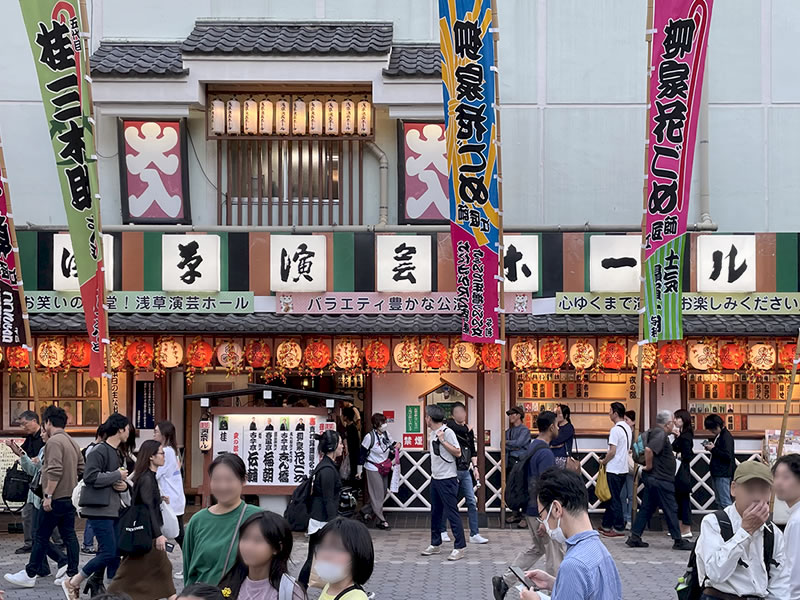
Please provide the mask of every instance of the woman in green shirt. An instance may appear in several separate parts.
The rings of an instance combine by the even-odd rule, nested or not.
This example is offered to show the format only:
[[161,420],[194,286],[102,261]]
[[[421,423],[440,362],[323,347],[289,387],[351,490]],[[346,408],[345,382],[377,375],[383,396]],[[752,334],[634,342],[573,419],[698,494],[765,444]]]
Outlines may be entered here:
[[193,516],[186,527],[183,547],[184,565],[184,585],[201,582],[216,585],[235,559],[239,527],[244,520],[262,509],[247,504],[241,498],[246,476],[246,466],[239,456],[229,453],[225,453],[218,456],[209,466],[210,490],[217,503],[209,508],[201,510]]

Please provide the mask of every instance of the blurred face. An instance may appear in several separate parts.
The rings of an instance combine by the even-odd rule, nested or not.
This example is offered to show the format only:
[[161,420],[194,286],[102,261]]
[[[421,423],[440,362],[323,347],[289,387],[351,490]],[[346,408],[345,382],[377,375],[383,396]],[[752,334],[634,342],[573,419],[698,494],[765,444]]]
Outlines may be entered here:
[[624,419],[625,423],[632,427],[634,426],[634,421],[627,416],[625,416]]
[[556,412],[557,417],[557,421],[560,425],[564,422],[564,418],[560,407],[557,407]]
[[48,432],[43,429],[42,432],[42,440],[46,443],[49,438]]
[[156,426],[154,430],[154,440],[157,441],[162,444],[166,441],[160,430],[158,426]]
[[610,408],[609,413],[609,417],[612,422],[616,422],[617,418],[618,418],[614,410]]
[[340,436],[339,442],[336,448],[335,453],[335,457],[338,458],[342,456],[343,452],[343,442]]
[[35,433],[39,428],[39,424],[35,422],[37,421],[24,419],[20,423],[20,427],[26,435],[31,435]]
[[125,429],[120,431],[119,438],[122,443],[126,442],[128,439],[130,435],[130,426],[126,425]]
[[771,486],[767,482],[760,479],[752,479],[744,483],[739,483],[733,482],[731,490],[734,497],[736,506],[740,513],[742,513],[751,506],[762,502],[769,503],[771,496]]
[[460,406],[454,407],[452,412],[454,420],[459,423],[465,423],[467,417],[466,410]]
[[774,482],[776,497],[781,500],[786,502],[792,506],[800,500],[800,478],[792,472],[788,465],[784,464],[779,464],[775,471],[774,478]]
[[220,503],[231,504],[237,501],[241,496],[243,483],[230,467],[224,464],[218,464],[212,472],[210,479],[210,490],[212,494]]
[[239,551],[241,555],[243,563],[248,566],[261,566],[267,564],[278,551],[278,549],[272,547],[262,534],[258,521],[250,524],[241,536],[239,542]]
[[325,536],[316,550],[315,556],[317,563],[322,563],[324,571],[319,574],[331,583],[336,583],[351,576],[352,568],[352,557],[345,548],[340,537],[332,532]]
[[509,416],[509,422],[512,427],[515,426],[519,425],[521,419],[518,413],[514,412],[516,413],[511,413]]
[[671,420],[662,426],[662,428],[667,432],[672,432],[675,426],[673,420]]
[[682,430],[684,425],[683,420],[679,417],[675,417],[674,422],[675,427],[681,430]]
[[165,462],[165,457],[163,447],[159,447],[159,449],[151,458],[151,464],[157,467],[163,466]]

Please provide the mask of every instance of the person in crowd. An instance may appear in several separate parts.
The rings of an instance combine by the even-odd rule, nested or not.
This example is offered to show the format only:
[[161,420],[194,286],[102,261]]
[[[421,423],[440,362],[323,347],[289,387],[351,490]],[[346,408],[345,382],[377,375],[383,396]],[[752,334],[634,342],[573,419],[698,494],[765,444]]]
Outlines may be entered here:
[[[462,453],[456,462],[458,475],[459,493],[464,496],[468,511],[468,521],[470,529],[470,543],[483,544],[488,543],[488,539],[480,535],[478,523],[478,517],[477,502],[474,491],[475,483],[479,481],[478,461],[474,431],[466,425],[467,417],[467,410],[464,404],[460,402],[455,402],[452,408],[452,418],[445,421],[446,426],[453,430],[456,435]],[[446,531],[446,522],[443,518],[441,526],[443,543],[451,540]]]
[[[358,474],[366,472],[367,488],[376,527],[380,529],[389,529],[389,525],[384,516],[383,506],[388,488],[390,470],[383,467],[394,457],[394,453],[399,451],[399,446],[393,439],[388,431],[387,418],[381,413],[374,413],[371,419],[372,429],[364,436],[361,445]],[[384,469],[383,474],[380,469]]]
[[14,585],[30,588],[35,586],[38,572],[45,560],[53,530],[58,527],[66,548],[67,560],[66,576],[72,576],[78,573],[79,553],[79,545],[75,529],[76,512],[71,500],[72,492],[84,470],[84,464],[80,449],[64,429],[68,420],[65,410],[55,406],[48,406],[43,415],[44,428],[47,434],[48,442],[45,446],[41,479],[43,496],[42,510],[34,538],[29,562],[24,569],[12,575],[6,575],[5,579]]
[[[26,410],[19,414],[18,419],[20,428],[25,435],[24,441],[21,447],[25,454],[33,460],[38,460],[39,452],[45,446],[42,437],[42,430],[38,414],[34,411]],[[28,500],[23,506],[21,511],[24,539],[24,545],[14,551],[17,555],[31,553],[34,524],[34,506],[29,496]]]
[[[779,528],[769,522],[770,504],[773,476],[769,467],[757,461],[745,461],[736,469],[731,487],[735,502],[726,508],[704,517],[695,549],[697,562],[697,576],[703,591],[702,600],[711,600],[731,598],[766,598],[770,600],[788,600],[790,576],[784,544],[784,538]],[[773,539],[772,555],[766,558],[764,549],[767,536]]]
[[429,432],[429,446],[431,473],[430,492],[431,514],[431,544],[420,554],[428,556],[440,553],[442,541],[441,532],[441,524],[446,515],[454,536],[454,549],[447,558],[452,561],[460,560],[465,554],[466,543],[463,526],[458,510],[458,476],[456,460],[462,453],[455,432],[444,424],[445,413],[442,407],[436,404],[427,406],[425,419]]
[[800,454],[789,454],[779,458],[773,467],[775,494],[778,499],[786,502],[790,510],[790,516],[784,531],[785,554],[787,563],[786,568],[790,575],[788,600],[800,600]]
[[[546,471],[556,465],[555,458],[549,448],[553,440],[558,437],[559,431],[556,412],[544,411],[537,418],[538,437],[533,440],[526,456],[523,460],[528,460],[528,486],[529,496],[526,517],[531,538],[531,545],[517,555],[511,566],[529,571],[543,555],[546,560],[545,569],[548,574],[555,576],[564,557],[564,542],[556,540],[548,535],[542,522],[536,490],[541,476]],[[509,589],[518,583],[516,577],[509,568],[502,577],[496,576],[492,578],[493,591],[495,600],[503,600]]]
[[[84,531],[83,542],[81,548],[81,553],[91,555],[97,554],[94,548],[94,532],[87,520]],[[105,438],[105,434],[103,429],[103,425],[99,425],[96,431],[96,436],[94,441],[89,443],[86,447],[81,450],[85,461],[87,455],[98,445],[103,442]]]
[[[618,600],[623,597],[622,584],[615,562],[593,528],[589,517],[587,492],[582,478],[576,473],[564,469],[550,468],[540,476],[538,484],[538,508],[545,531],[554,541],[566,544],[566,553],[556,576],[541,570],[526,571],[526,576],[541,589],[552,590],[551,600]],[[520,593],[521,600],[539,600],[543,597],[534,590],[526,590]]]
[[675,493],[682,538],[689,539],[693,538],[691,529],[692,521],[691,501],[692,483],[691,462],[694,457],[694,431],[690,413],[682,409],[674,413],[675,438],[672,443],[672,448],[681,462],[675,477]]
[[705,417],[704,426],[714,437],[713,441],[704,441],[703,445],[706,450],[711,453],[710,468],[711,478],[717,504],[722,509],[726,508],[732,504],[731,491],[731,479],[736,468],[734,439],[729,430],[725,427],[723,419],[718,414],[712,414]]
[[218,455],[208,467],[209,484],[211,495],[217,500],[215,504],[194,514],[186,526],[183,544],[183,578],[186,586],[199,582],[212,582],[216,585],[227,570],[234,558],[232,554],[238,542],[238,526],[248,517],[259,512],[260,508],[245,503],[242,498],[243,487],[246,480],[246,467],[243,460],[237,455],[230,453],[224,453]]
[[[624,522],[626,531],[630,529],[632,522],[633,496],[635,472],[635,464],[632,458],[632,453],[630,449],[628,451],[628,472],[625,479],[625,484],[621,490],[620,499],[622,505]],[[636,414],[634,410],[626,410],[624,420],[632,432],[635,428]]]
[[346,484],[352,485],[357,476],[360,456],[361,438],[360,432],[355,424],[355,411],[353,407],[344,407],[342,410],[343,434],[346,442],[346,455],[345,460],[348,460],[350,476]]
[[[42,468],[45,446],[44,444],[39,451],[38,456],[31,458],[22,448],[9,440],[6,445],[19,457],[20,467],[33,478]],[[48,545],[45,556],[56,563],[58,567],[55,583],[60,586],[67,569],[67,559],[65,555],[57,545],[51,541]],[[33,505],[33,532],[34,536],[41,517],[42,499],[29,489],[27,501]],[[48,561],[44,560],[37,572],[39,577],[48,577],[51,571]],[[47,437],[46,431],[41,430],[41,440],[46,443]]]
[[328,523],[320,532],[320,542],[316,549],[315,569],[319,577],[326,584],[318,600],[367,600],[368,597],[363,588],[373,573],[374,565],[374,549],[372,539],[367,528],[360,522],[340,517]]
[[352,408],[354,412],[355,417],[353,422],[358,430],[361,431],[361,423],[362,421],[360,412],[357,407],[356,408],[351,401],[345,400],[342,402],[343,410],[347,408]]
[[288,575],[288,564],[293,546],[293,537],[288,522],[276,513],[265,511],[249,517],[239,528],[239,540],[236,559],[229,571],[224,575],[218,586],[227,597],[242,600],[264,600],[268,598],[286,598],[286,588],[292,589],[291,600],[306,600],[305,590]]
[[124,592],[130,595],[133,600],[150,600],[164,598],[170,598],[176,594],[172,576],[172,566],[166,551],[167,538],[162,534],[163,519],[160,508],[162,498],[156,473],[165,464],[165,453],[162,444],[155,440],[147,440],[141,445],[132,479],[134,485],[131,500],[133,506],[146,506],[149,517],[153,545],[148,553],[140,555],[124,557],[108,589],[111,593]]
[[[524,421],[524,412],[521,406],[513,406],[505,413],[509,418],[509,428],[505,431],[506,445],[506,476],[508,476],[516,463],[525,455],[531,442],[531,433]],[[517,511],[507,518],[507,522],[512,523],[524,521],[524,516],[521,511]]]
[[161,444],[164,452],[164,463],[158,469],[156,476],[160,490],[171,510],[177,517],[179,528],[179,535],[175,540],[178,545],[182,547],[184,534],[184,527],[183,518],[186,502],[181,471],[181,464],[179,460],[175,426],[169,421],[163,421],[156,426],[154,432],[154,440]]
[[226,600],[221,591],[218,587],[203,583],[196,583],[186,586],[177,596],[177,600]]
[[569,406],[565,404],[559,404],[556,409],[557,423],[559,432],[557,437],[552,441],[551,446],[552,452],[556,459],[556,464],[561,467],[565,467],[567,457],[571,456],[574,450],[575,436],[575,430],[570,417],[571,412]]
[[609,434],[608,443],[608,450],[604,458],[600,460],[600,465],[605,466],[606,474],[611,497],[606,506],[599,532],[606,537],[618,537],[624,535],[625,529],[624,515],[622,507],[621,494],[626,482],[626,478],[629,472],[628,453],[632,440],[632,432],[630,427],[625,421],[625,406],[619,402],[613,402],[610,407],[609,417],[613,424]]
[[83,481],[84,485],[80,498],[81,514],[88,520],[98,541],[98,554],[84,565],[80,572],[65,581],[64,587],[72,597],[77,597],[81,583],[88,578],[87,591],[92,595],[104,592],[103,575],[104,569],[109,579],[113,579],[121,560],[117,551],[117,524],[121,508],[121,495],[128,491],[127,477],[129,473],[120,461],[119,448],[125,444],[130,434],[130,422],[124,415],[116,413],[110,416],[102,426],[105,440],[88,453]]
[[645,486],[643,502],[631,530],[631,534],[626,543],[629,547],[649,547],[648,543],[642,541],[641,537],[646,526],[659,507],[661,507],[672,539],[674,550],[692,550],[693,546],[687,539],[683,539],[678,525],[677,508],[675,497],[675,484],[676,460],[668,436],[673,430],[672,413],[667,410],[660,410],[656,416],[656,426],[646,432],[645,461],[642,477]]
[[308,588],[315,550],[322,536],[320,532],[326,524],[337,517],[342,484],[336,461],[341,455],[343,451],[343,443],[338,433],[332,430],[328,430],[316,436],[318,443],[317,448],[321,458],[314,470],[311,491],[311,502],[308,527],[309,543],[307,559],[298,576],[298,581],[304,588]]
[[118,452],[120,456],[120,463],[130,474],[135,470],[136,460],[136,456],[137,432],[133,424],[129,422],[129,433],[127,439],[117,447]]

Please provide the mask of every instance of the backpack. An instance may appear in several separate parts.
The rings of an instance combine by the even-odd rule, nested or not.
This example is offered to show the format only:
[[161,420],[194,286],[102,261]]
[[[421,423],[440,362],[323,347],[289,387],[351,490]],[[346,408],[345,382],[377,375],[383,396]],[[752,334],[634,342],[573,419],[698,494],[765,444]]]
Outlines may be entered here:
[[635,463],[641,465],[646,465],[645,450],[647,443],[647,432],[642,432],[633,443],[632,448],[632,458]]
[[2,498],[5,503],[26,503],[32,480],[32,477],[23,471],[20,467],[18,461],[15,461],[11,467],[7,470],[2,489]]
[[530,497],[530,491],[528,477],[528,465],[533,456],[541,449],[549,449],[548,444],[539,445],[523,458],[515,463],[507,478],[505,492],[504,496],[506,504],[509,508],[516,511],[525,509],[528,505]]
[[[292,531],[303,531],[307,530],[310,517],[312,494],[313,486],[316,476],[320,469],[319,464],[310,477],[305,477],[299,485],[294,490],[284,513],[284,518],[288,521]],[[333,466],[325,464],[321,468],[334,468]]]
[[462,437],[456,434],[457,441],[461,451],[461,455],[456,458],[456,464],[457,470],[462,471],[469,470],[472,466],[472,451],[468,439],[462,439]]
[[[697,600],[701,598],[705,583],[698,580],[697,561],[696,553],[694,548],[690,555],[684,575],[679,578],[675,589],[679,600]],[[774,534],[773,525],[768,521],[764,530],[764,541],[763,558],[768,580],[772,565],[779,566],[773,557],[774,543]],[[734,534],[730,518],[724,510],[718,510],[713,513],[719,524],[721,537],[726,541],[730,540]]]

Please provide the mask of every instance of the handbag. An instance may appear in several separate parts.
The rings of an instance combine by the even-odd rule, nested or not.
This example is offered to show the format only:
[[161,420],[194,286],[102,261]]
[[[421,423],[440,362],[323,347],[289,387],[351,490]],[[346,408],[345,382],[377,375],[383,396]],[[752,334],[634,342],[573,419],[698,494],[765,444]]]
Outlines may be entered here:
[[378,463],[370,463],[376,466],[378,471],[381,476],[388,476],[392,471],[392,460],[388,458],[387,459]]
[[595,486],[595,492],[597,499],[602,502],[606,502],[610,500],[612,496],[607,479],[606,469],[604,465],[601,465],[598,474]]
[[133,556],[147,554],[153,547],[153,537],[149,510],[145,504],[136,504],[123,511],[120,517],[117,530],[118,538],[118,551],[124,556]]
[[349,480],[351,477],[351,465],[349,457],[345,456],[343,459],[339,469],[339,473],[342,480],[345,481]]
[[[581,464],[579,460],[573,457],[573,452],[570,448],[565,464],[565,469],[581,474],[582,469]],[[573,443],[577,446],[577,444],[573,439]]]
[[179,536],[180,530],[177,516],[175,514],[167,503],[162,501],[160,507],[163,523],[161,529],[162,535],[170,539],[174,539]]
[[2,491],[2,497],[5,503],[26,503],[32,479],[32,477],[23,471],[19,465],[19,461],[15,461],[11,467],[7,469]]

